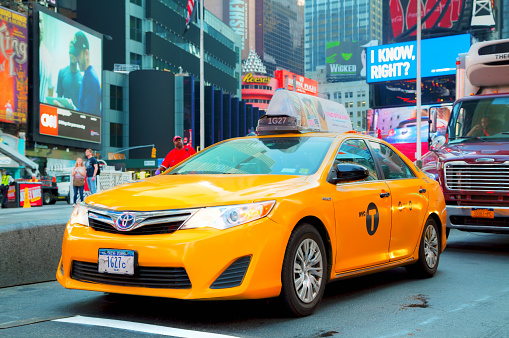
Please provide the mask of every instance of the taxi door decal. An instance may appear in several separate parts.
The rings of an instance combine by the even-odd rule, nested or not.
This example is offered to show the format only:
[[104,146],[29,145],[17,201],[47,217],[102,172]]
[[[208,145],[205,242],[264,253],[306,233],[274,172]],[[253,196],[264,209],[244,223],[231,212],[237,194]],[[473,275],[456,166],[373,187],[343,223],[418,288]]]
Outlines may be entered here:
[[366,214],[366,226],[368,234],[371,236],[375,234],[377,230],[379,222],[379,215],[377,206],[372,202],[368,205],[368,206]]

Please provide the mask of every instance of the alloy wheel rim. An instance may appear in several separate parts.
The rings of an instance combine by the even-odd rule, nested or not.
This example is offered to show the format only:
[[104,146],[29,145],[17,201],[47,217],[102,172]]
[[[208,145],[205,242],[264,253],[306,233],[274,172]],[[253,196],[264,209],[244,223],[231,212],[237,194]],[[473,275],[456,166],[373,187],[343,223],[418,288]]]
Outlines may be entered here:
[[437,233],[434,226],[429,225],[426,230],[424,237],[424,251],[426,263],[429,268],[432,269],[437,265],[439,251],[438,246],[438,238]]
[[301,242],[295,254],[293,268],[294,283],[296,294],[301,301],[305,303],[310,303],[318,296],[323,279],[323,268],[322,255],[318,244],[313,240],[308,238]]

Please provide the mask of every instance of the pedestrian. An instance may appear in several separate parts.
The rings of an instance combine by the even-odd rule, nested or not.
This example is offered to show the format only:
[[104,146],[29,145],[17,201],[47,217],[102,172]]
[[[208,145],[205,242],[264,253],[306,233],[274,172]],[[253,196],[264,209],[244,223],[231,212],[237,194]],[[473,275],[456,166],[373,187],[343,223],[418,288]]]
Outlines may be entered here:
[[96,192],[96,177],[98,170],[98,161],[93,156],[93,152],[91,149],[87,149],[86,152],[87,161],[86,164],[86,175],[87,185],[89,188],[90,194],[95,194]]
[[73,185],[74,195],[73,200],[75,205],[77,202],[78,192],[80,197],[80,201],[83,202],[84,200],[84,191],[85,179],[87,178],[87,174],[86,169],[83,163],[83,159],[79,157],[76,160],[75,166],[72,171],[71,176],[73,177],[72,181]]
[[95,70],[91,64],[91,59],[89,42],[84,32],[78,31],[74,37],[70,51],[70,53],[76,57],[80,70],[84,72],[80,89],[79,96],[78,110],[82,112],[93,114],[99,116],[101,115],[101,87],[99,79]]
[[156,170],[155,175],[159,175],[159,174],[167,169],[176,165],[182,161],[196,153],[195,149],[190,145],[183,145],[181,136],[174,136],[173,141],[175,148],[169,152],[163,161],[160,167]]
[[10,184],[14,182],[15,182],[10,173],[10,172],[4,170],[3,173],[1,182],[1,186],[0,186],[2,194],[2,208],[7,208],[8,202],[8,189]]

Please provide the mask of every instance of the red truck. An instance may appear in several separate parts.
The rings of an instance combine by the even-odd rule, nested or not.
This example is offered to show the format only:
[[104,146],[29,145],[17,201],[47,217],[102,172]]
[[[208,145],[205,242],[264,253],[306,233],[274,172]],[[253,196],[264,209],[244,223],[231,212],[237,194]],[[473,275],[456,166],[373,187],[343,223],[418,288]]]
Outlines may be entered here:
[[445,136],[436,134],[436,123],[440,116],[440,108],[430,108],[429,147],[431,151],[423,157],[423,170],[434,175],[441,185],[447,205],[447,235],[451,229],[475,232],[509,233],[509,39],[474,43],[468,53],[459,55],[457,66],[456,100],[452,109]]

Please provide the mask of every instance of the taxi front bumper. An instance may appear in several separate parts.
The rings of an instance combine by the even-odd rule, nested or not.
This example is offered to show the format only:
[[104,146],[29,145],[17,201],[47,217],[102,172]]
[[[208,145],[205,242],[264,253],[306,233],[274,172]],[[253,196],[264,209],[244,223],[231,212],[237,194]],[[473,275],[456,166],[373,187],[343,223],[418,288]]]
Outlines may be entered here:
[[[171,234],[157,235],[133,235],[113,234],[97,231],[89,227],[77,224],[67,224],[62,247],[62,256],[58,267],[56,276],[59,283],[66,288],[116,293],[187,299],[243,299],[266,298],[278,296],[281,289],[281,269],[290,230],[266,217],[256,221],[225,230],[219,230],[208,228],[199,229],[179,230]],[[110,249],[133,250],[136,254],[135,275],[127,276],[99,273],[97,268],[99,249]],[[231,287],[236,284],[235,280],[241,285]]]

